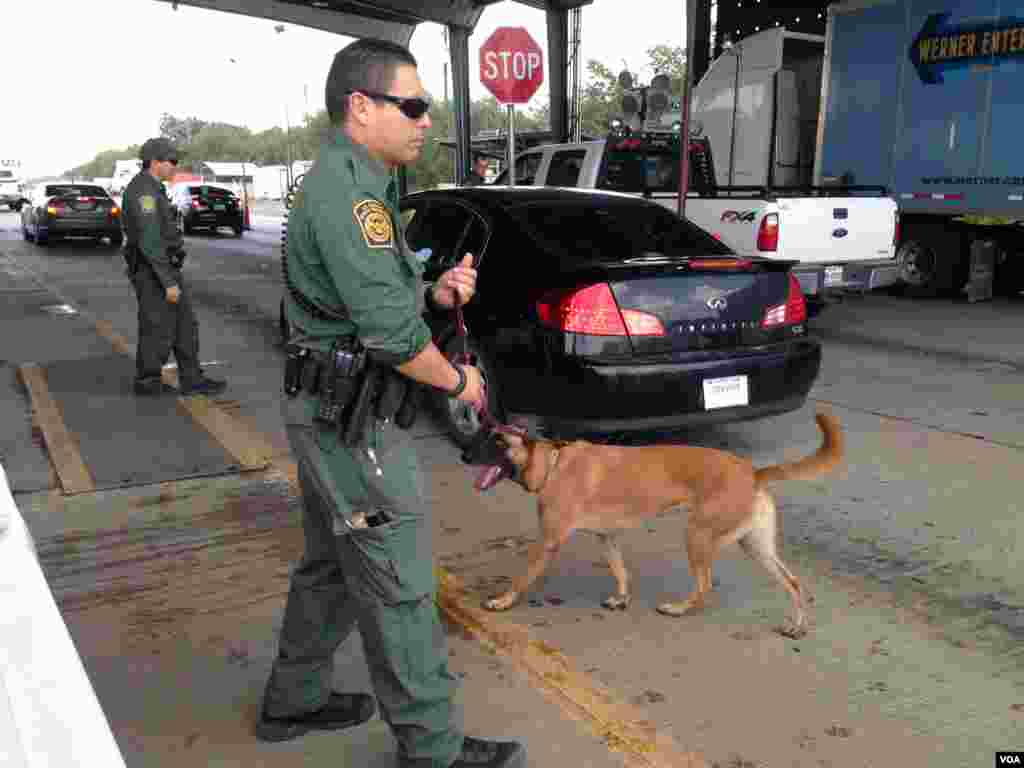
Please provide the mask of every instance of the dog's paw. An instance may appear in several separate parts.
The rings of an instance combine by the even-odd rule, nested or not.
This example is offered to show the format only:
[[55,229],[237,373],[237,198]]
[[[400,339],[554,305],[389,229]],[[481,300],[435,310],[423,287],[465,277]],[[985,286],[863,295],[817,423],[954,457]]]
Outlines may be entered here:
[[806,624],[797,624],[787,619],[784,624],[775,628],[776,633],[784,637],[791,639],[800,639],[804,637],[809,633]]
[[698,605],[689,600],[679,602],[670,602],[661,604],[657,607],[657,611],[662,614],[668,616],[679,617],[698,612],[703,608],[703,605]]
[[518,594],[511,592],[487,599],[483,601],[483,606],[486,610],[495,611],[503,611],[512,607],[518,599]]
[[631,602],[631,596],[628,594],[614,594],[607,597],[601,604],[606,608],[612,610],[626,610],[629,606]]

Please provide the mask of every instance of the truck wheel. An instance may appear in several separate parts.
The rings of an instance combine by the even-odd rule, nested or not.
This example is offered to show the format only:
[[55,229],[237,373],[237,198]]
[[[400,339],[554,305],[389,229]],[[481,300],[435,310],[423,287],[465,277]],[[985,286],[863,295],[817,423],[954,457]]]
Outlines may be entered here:
[[913,297],[936,297],[953,291],[958,255],[951,251],[960,245],[960,237],[951,237],[952,243],[939,246],[921,239],[905,241],[898,250],[896,259],[900,270],[900,279],[904,286],[906,294]]

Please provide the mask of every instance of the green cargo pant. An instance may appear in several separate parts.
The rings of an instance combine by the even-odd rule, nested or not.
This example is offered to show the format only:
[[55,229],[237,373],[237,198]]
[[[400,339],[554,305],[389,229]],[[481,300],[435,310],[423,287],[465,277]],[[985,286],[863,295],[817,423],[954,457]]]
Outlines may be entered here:
[[[367,430],[366,446],[374,449],[375,464],[365,448],[350,450],[339,444],[336,433],[313,423],[317,399],[303,395],[283,401],[282,410],[301,488],[306,550],[292,576],[276,658],[266,689],[264,705],[269,716],[284,717],[318,709],[326,703],[331,689],[334,652],[358,624],[382,718],[389,724],[404,758],[429,759],[435,768],[449,768],[462,748],[462,731],[453,721],[455,679],[447,668],[447,647],[434,600],[432,533],[419,464],[409,436],[389,423],[377,422]],[[373,528],[350,529],[344,520],[368,505],[386,510],[395,520]]]
[[136,360],[136,379],[142,381],[160,381],[163,364],[167,364],[172,348],[177,364],[180,383],[184,389],[199,381],[201,374],[199,363],[199,340],[198,325],[191,302],[189,290],[183,278],[179,286],[181,292],[177,304],[171,304],[167,301],[166,290],[148,264],[142,264],[131,279],[138,300],[138,336]]

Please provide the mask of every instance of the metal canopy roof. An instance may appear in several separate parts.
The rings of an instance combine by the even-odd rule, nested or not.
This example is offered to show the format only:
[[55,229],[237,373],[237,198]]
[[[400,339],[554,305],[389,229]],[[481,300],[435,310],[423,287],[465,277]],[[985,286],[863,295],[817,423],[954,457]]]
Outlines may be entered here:
[[[413,31],[419,23],[430,22],[473,30],[485,8],[501,0],[379,0],[159,0],[176,6],[183,5],[270,19],[319,29],[356,38],[372,37],[389,40],[408,46]],[[563,11],[589,4],[594,0],[514,0],[521,4],[547,11]]]
[[[170,3],[175,9],[184,5],[302,25],[355,38],[371,37],[393,41],[408,46],[415,27],[420,23],[429,22],[445,25],[449,30],[455,110],[456,156],[456,177],[460,182],[468,171],[470,138],[468,121],[470,60],[468,41],[485,8],[501,0],[345,0],[157,0]],[[571,10],[591,4],[594,0],[513,0],[546,12],[548,32],[548,67],[550,90],[550,116],[553,133],[568,137],[567,81],[569,36],[568,16]]]

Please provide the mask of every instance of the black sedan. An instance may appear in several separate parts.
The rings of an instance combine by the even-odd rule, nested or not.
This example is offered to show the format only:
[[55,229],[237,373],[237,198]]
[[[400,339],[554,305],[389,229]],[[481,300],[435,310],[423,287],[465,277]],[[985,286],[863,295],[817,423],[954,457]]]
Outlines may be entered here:
[[21,213],[22,230],[24,238],[42,245],[63,237],[87,237],[98,241],[108,237],[112,245],[117,246],[123,242],[120,208],[103,187],[97,185],[69,182],[53,182],[39,186],[28,204],[22,206]]
[[214,185],[183,182],[174,186],[169,192],[169,198],[177,213],[177,225],[182,233],[191,234],[197,229],[208,229],[211,233],[222,227],[232,229],[236,237],[241,237],[243,233],[243,212],[237,196],[229,189]]
[[[714,423],[758,418],[793,410],[802,406],[820,369],[820,342],[807,336],[805,299],[791,271],[792,262],[741,258],[709,234],[658,205],[637,197],[615,193],[546,188],[477,187],[430,191],[408,195],[401,204],[407,244],[424,259],[427,279],[434,279],[468,251],[478,255],[477,294],[465,309],[470,356],[486,377],[491,414],[556,437],[626,437]],[[473,410],[441,396],[437,402],[457,443],[467,446],[480,428]],[[461,349],[449,313],[432,319],[435,342],[451,358]]]

